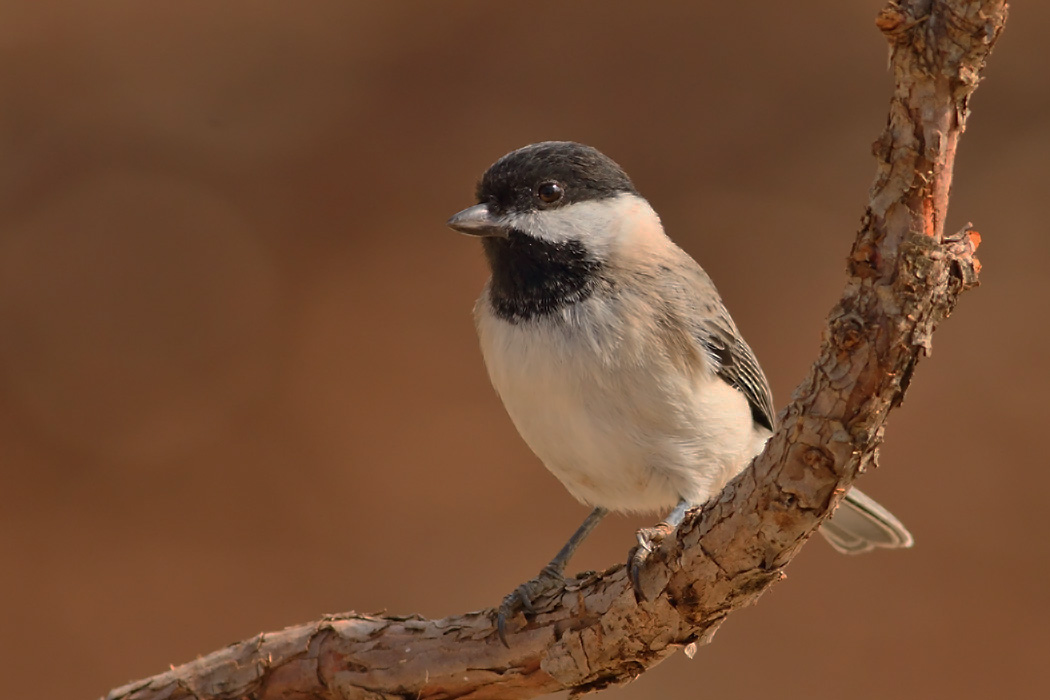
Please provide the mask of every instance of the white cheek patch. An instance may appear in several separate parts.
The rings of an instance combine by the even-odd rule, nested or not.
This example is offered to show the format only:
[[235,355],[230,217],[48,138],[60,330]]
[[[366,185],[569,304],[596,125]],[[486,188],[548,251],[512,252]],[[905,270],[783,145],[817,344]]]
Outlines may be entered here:
[[581,243],[596,257],[606,257],[615,250],[626,235],[639,228],[650,228],[653,222],[658,224],[659,220],[656,214],[645,200],[636,195],[625,193],[607,199],[578,202],[552,210],[507,215],[504,220],[507,224],[531,237],[554,244],[559,244],[574,241]]

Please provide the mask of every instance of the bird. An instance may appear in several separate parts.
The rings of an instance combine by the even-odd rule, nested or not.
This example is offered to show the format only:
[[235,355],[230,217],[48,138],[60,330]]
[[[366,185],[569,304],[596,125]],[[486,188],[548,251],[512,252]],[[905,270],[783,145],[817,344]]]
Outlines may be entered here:
[[[777,426],[771,388],[752,350],[744,340],[707,272],[667,236],[657,214],[620,165],[593,147],[570,141],[548,141],[529,145],[502,156],[485,171],[476,188],[476,203],[452,216],[446,224],[456,232],[479,238],[491,274],[474,306],[474,320],[488,377],[522,439],[574,498],[592,509],[585,521],[539,575],[503,598],[497,616],[499,638],[507,645],[507,625],[520,611],[531,616],[535,599],[564,586],[566,566],[579,545],[609,512],[668,513],[656,527],[638,531],[639,546],[646,551],[680,524],[689,509],[706,503],[759,454]],[[836,550],[846,553],[912,546],[913,536],[889,511],[854,487],[820,531]]]

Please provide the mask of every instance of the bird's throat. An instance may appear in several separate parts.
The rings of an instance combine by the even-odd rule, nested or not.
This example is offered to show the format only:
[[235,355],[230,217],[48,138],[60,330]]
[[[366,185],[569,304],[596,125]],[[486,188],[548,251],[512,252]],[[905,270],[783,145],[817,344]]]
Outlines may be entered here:
[[567,306],[587,299],[600,281],[601,264],[588,255],[583,245],[575,241],[556,243],[541,240],[513,230],[507,238],[484,238],[483,245],[492,273],[489,294],[493,308],[499,317],[512,323],[516,323],[551,314]]

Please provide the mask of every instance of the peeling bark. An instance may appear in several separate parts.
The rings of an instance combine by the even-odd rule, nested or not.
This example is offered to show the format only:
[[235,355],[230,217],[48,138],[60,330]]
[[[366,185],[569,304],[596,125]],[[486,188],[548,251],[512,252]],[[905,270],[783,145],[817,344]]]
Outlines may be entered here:
[[872,147],[879,165],[861,228],[847,260],[849,277],[842,297],[829,316],[819,357],[780,417],[782,425],[761,456],[714,500],[692,514],[650,557],[641,576],[642,601],[637,600],[622,565],[583,575],[539,604],[540,615],[509,636],[509,650],[497,639],[493,609],[440,619],[344,614],[252,638],[147,679],[111,691],[110,700],[327,698],[525,698],[566,689],[581,693],[629,681],[685,645],[708,643],[730,612],[752,603],[783,575],[783,569],[837,504],[857,475],[874,465],[889,411],[900,404],[920,357],[929,354],[933,329],[951,312],[961,292],[977,284],[979,234],[969,229],[943,234],[955,154],[982,67],[1007,18],[1005,0],[899,0],[884,7],[875,23],[890,42],[890,65],[896,82],[885,131]]

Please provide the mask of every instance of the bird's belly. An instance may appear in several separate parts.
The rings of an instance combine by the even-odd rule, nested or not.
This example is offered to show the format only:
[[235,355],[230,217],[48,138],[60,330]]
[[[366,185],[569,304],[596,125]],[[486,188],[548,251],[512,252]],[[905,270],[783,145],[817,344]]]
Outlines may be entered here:
[[575,498],[589,505],[624,511],[656,511],[672,507],[677,502],[677,492],[661,469],[654,468],[655,449],[650,436],[641,434],[627,411],[618,406],[622,401],[582,373],[553,363],[530,372],[516,371],[501,376],[497,389],[512,420],[522,437],[547,468],[559,479]]
[[666,358],[641,351],[642,344],[618,332],[613,338],[580,333],[569,326],[548,325],[528,327],[479,318],[479,332],[490,377],[519,433],[544,464],[580,502],[613,510],[644,512],[669,510],[681,498],[699,504],[718,491],[754,454],[750,414],[744,395],[712,377],[683,374]]
[[662,470],[654,468],[654,451],[644,438],[636,434],[635,427],[611,411],[596,411],[593,402],[608,404],[609,399],[598,392],[593,393],[590,400],[584,400],[571,378],[561,384],[552,376],[533,384],[538,390],[545,385],[547,400],[539,407],[527,395],[508,392],[513,397],[505,401],[508,412],[523,438],[546,466],[565,486],[575,498],[589,505],[622,511],[645,511],[666,510],[677,501],[676,491]]

